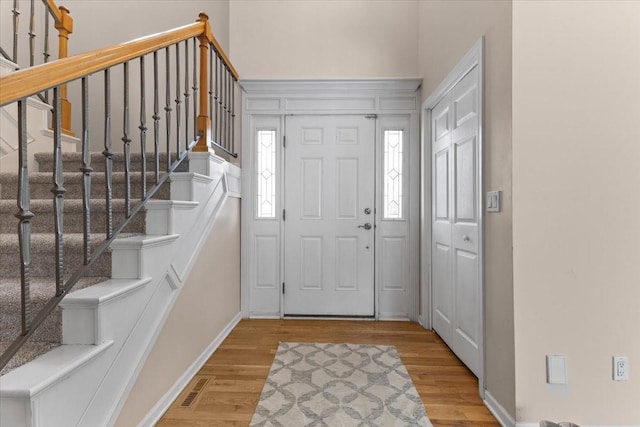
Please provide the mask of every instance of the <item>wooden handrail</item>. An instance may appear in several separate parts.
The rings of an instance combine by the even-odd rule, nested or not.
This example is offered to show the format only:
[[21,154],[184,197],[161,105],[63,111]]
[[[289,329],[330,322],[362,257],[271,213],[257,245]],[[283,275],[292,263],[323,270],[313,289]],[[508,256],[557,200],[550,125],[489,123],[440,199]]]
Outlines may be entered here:
[[14,72],[0,78],[0,106],[16,101],[53,87],[58,86],[91,74],[125,62],[190,38],[199,36],[204,34],[209,41],[216,49],[235,79],[238,80],[238,74],[231,64],[226,54],[208,28],[208,18],[203,20],[171,30],[117,45],[92,51]]

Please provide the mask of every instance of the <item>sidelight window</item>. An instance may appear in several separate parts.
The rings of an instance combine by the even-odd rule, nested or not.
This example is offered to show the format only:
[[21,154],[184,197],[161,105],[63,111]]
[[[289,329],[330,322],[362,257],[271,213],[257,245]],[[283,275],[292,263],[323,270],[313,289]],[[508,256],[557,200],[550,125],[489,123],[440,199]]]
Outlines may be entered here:
[[383,219],[403,219],[403,138],[404,134],[403,130],[393,130],[389,129],[384,131],[383,191]]
[[276,212],[276,130],[257,130],[256,141],[257,153],[257,218],[275,218]]

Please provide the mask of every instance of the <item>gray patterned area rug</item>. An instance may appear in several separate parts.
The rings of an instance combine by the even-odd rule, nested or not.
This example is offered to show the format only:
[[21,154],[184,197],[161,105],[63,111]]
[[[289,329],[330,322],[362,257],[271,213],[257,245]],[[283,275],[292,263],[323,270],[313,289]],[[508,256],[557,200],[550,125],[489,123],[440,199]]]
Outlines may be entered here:
[[431,426],[420,398],[394,346],[343,344],[295,343],[280,343],[250,426],[255,427],[271,426],[286,427],[309,426],[345,426]]

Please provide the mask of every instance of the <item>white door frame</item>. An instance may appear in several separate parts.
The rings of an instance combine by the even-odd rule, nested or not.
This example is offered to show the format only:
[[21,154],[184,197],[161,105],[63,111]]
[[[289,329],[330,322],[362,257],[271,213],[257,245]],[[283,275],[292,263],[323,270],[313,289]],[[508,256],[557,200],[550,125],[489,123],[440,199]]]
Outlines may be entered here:
[[421,139],[422,154],[421,159],[421,180],[422,184],[421,207],[421,279],[420,324],[427,329],[432,329],[432,286],[431,275],[432,271],[431,252],[432,243],[431,222],[432,217],[431,200],[431,182],[432,178],[431,159],[431,111],[446,94],[474,67],[478,67],[478,101],[480,106],[478,116],[477,194],[478,200],[477,206],[478,230],[479,243],[478,248],[478,279],[480,286],[479,305],[480,331],[478,344],[481,361],[480,362],[479,389],[480,395],[484,400],[485,386],[485,364],[484,293],[484,237],[483,200],[484,196],[483,185],[483,114],[484,106],[483,73],[483,51],[484,38],[480,38],[440,84],[422,104],[421,117],[422,126]]
[[[284,130],[284,117],[291,114],[300,115],[377,115],[376,143],[379,144],[385,118],[389,119],[389,128],[397,128],[389,118],[400,117],[406,118],[405,128],[408,133],[407,146],[410,150],[407,159],[409,192],[406,222],[408,227],[404,255],[409,267],[404,271],[406,288],[397,290],[390,286],[388,290],[381,290],[380,251],[376,251],[375,273],[376,287],[375,293],[376,319],[417,320],[419,305],[419,240],[420,166],[419,107],[421,78],[403,79],[330,80],[244,80],[240,82],[243,89],[242,185],[243,191],[241,234],[242,253],[241,292],[241,310],[244,318],[283,318],[282,277],[282,239],[281,214],[271,220],[267,230],[257,223],[254,213],[254,172],[253,133],[257,122],[261,120],[272,120],[273,127],[280,136]],[[258,232],[263,242],[269,241],[273,248],[278,251],[277,269],[267,281],[256,279],[256,255],[254,240]],[[265,296],[260,302],[269,300],[268,304],[258,304],[251,297],[259,281],[260,294]],[[382,227],[377,216],[376,248],[381,248]],[[280,176],[277,186],[282,195],[284,185]],[[278,158],[282,169],[283,151],[279,148]],[[276,209],[281,212],[282,204]],[[381,199],[377,195],[376,204]]]

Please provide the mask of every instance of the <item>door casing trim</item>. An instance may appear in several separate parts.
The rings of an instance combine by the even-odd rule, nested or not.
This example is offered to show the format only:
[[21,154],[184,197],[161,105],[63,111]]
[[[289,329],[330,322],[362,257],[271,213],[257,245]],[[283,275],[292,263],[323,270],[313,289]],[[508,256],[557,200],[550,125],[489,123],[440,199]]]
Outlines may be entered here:
[[[397,79],[286,80],[253,79],[241,81],[243,118],[242,149],[242,185],[244,193],[241,224],[242,234],[241,310],[244,318],[283,318],[283,300],[281,291],[279,309],[260,312],[251,312],[251,286],[254,274],[252,270],[255,261],[252,249],[253,223],[253,201],[255,194],[253,186],[252,120],[261,117],[279,117],[280,129],[284,133],[284,116],[289,115],[349,115],[408,116],[410,129],[408,145],[415,150],[409,158],[409,190],[412,195],[409,199],[408,210],[409,214],[408,253],[409,260],[410,306],[404,315],[396,317],[380,316],[378,299],[380,286],[376,286],[375,319],[418,320],[419,282],[419,204],[420,200],[419,107],[421,79],[415,78]],[[280,245],[279,283],[283,277],[282,260],[282,245]],[[277,187],[282,194],[284,181],[280,178]],[[376,257],[376,283],[380,283],[378,275],[378,257]],[[283,227],[279,226],[279,238],[282,243]],[[280,162],[285,156],[281,150]],[[376,234],[376,247],[380,243]],[[283,219],[279,216],[280,226]],[[375,138],[379,139],[378,130]],[[279,174],[283,173],[282,166]]]

